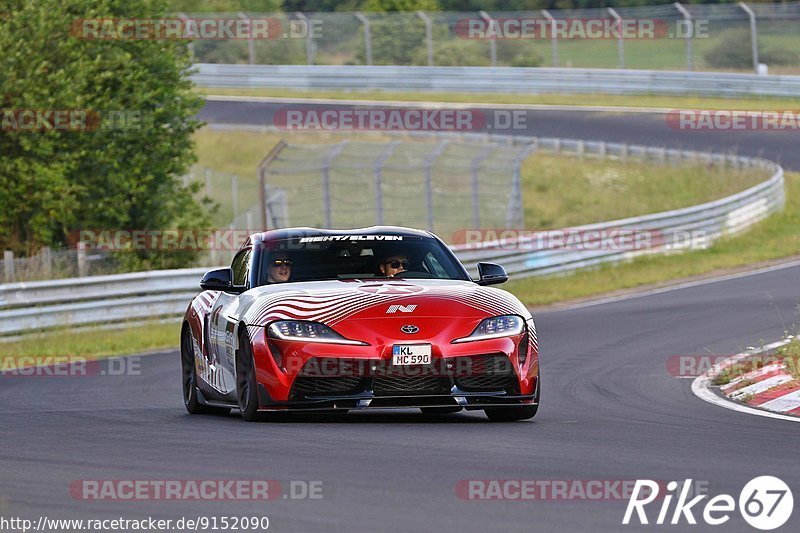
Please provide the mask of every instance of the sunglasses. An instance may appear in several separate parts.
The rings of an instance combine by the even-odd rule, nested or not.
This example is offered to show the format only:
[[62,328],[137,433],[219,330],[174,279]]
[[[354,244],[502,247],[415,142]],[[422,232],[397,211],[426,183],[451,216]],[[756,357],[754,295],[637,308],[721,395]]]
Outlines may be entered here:
[[391,260],[389,261],[384,262],[384,264],[387,264],[392,268],[396,269],[401,267],[406,270],[410,269],[410,262],[408,261]]
[[270,266],[277,268],[283,266],[291,267],[292,265],[292,261],[287,259],[277,259],[271,261]]

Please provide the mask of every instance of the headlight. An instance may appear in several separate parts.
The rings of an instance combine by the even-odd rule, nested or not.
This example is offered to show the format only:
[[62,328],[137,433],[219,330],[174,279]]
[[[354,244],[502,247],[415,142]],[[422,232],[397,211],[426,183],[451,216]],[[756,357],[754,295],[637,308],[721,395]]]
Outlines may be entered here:
[[514,315],[501,316],[484,319],[469,336],[456,339],[451,343],[459,343],[512,336],[521,334],[524,328],[524,322],[521,317]]
[[346,339],[322,323],[306,321],[286,320],[273,322],[268,328],[268,336],[272,338],[283,340],[310,342],[355,345],[369,345],[364,342]]

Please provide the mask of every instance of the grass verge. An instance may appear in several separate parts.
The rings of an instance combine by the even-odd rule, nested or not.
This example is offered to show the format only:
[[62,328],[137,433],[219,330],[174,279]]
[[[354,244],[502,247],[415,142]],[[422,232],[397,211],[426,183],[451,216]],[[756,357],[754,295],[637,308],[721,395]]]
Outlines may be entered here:
[[690,96],[678,98],[672,96],[640,95],[578,94],[506,94],[496,93],[478,94],[474,93],[388,92],[376,90],[354,91],[304,91],[264,88],[194,88],[198,93],[205,95],[245,96],[292,98],[306,98],[387,101],[432,102],[542,105],[635,107],[675,109],[773,110],[796,109],[800,102],[799,98],[747,98],[739,99],[696,97]]
[[179,347],[180,329],[180,320],[176,318],[174,322],[162,323],[156,322],[114,329],[90,329],[73,331],[66,329],[43,333],[26,335],[12,341],[0,342],[0,357],[33,356],[37,357],[56,356],[82,356],[99,358],[141,353],[158,350],[175,348]]
[[665,255],[641,257],[625,263],[614,265],[603,265],[595,269],[579,271],[570,275],[527,278],[507,283],[504,288],[514,293],[528,306],[541,306],[575,299],[591,297],[610,292],[662,283],[670,280],[714,273],[718,273],[756,263],[800,255],[800,173],[786,173],[786,206],[783,211],[759,223],[743,234],[722,239],[709,249]]

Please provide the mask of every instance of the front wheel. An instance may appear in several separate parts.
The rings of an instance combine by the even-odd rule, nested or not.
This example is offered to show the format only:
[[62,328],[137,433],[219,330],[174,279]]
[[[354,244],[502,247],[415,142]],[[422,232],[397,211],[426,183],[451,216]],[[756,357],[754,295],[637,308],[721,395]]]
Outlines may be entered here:
[[230,410],[225,408],[213,407],[202,404],[198,397],[194,347],[189,326],[185,327],[181,336],[181,357],[183,398],[185,407],[188,413],[193,414],[209,414],[224,415],[228,414]]
[[257,385],[255,375],[255,368],[251,345],[250,341],[245,331],[240,334],[239,341],[239,346],[236,357],[236,378],[237,400],[243,419],[247,421],[255,421],[260,419],[258,393]]

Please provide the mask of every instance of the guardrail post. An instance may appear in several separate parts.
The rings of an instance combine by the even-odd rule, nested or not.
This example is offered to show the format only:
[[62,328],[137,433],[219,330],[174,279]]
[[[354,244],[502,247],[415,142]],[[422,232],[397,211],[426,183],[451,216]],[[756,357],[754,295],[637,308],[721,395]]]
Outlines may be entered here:
[[14,261],[14,256],[13,251],[5,250],[4,253],[4,279],[6,283],[12,282],[15,280]]
[[551,44],[552,62],[552,67],[558,67],[559,65],[558,40],[556,36],[556,21],[554,17],[550,14],[548,10],[540,10],[546,20],[550,21]]
[[621,161],[626,162],[627,162],[628,158],[628,144],[624,142],[621,146],[621,150],[620,157]]
[[753,65],[754,73],[759,74],[759,51],[757,37],[757,22],[755,13],[743,2],[739,2],[739,6],[747,13],[750,21],[751,41]]
[[687,26],[686,43],[687,69],[689,71],[693,71],[693,45],[694,23],[691,13],[682,6],[679,2],[675,2],[673,5],[681,14],[683,16]]
[[618,52],[619,62],[619,69],[625,69],[625,63],[624,42],[621,30],[622,30],[622,18],[617,12],[617,11],[610,7],[607,7],[608,11],[611,16],[615,19],[616,25],[620,31],[619,30],[617,41]]
[[585,157],[585,141],[583,140],[578,140],[577,145],[577,153],[580,159],[584,159]]
[[42,270],[43,275],[45,279],[50,279],[52,272],[52,261],[51,248],[48,246],[43,246],[40,252],[40,259]]
[[421,18],[425,25],[426,38],[427,58],[427,62],[428,66],[434,66],[433,55],[432,23],[430,19],[425,13],[421,11],[417,11],[416,13],[419,18]]
[[245,14],[243,12],[239,12],[238,15],[239,18],[248,22],[248,62],[251,66],[256,63],[255,58],[255,42],[252,36],[252,29],[249,17]]
[[480,206],[479,183],[479,172],[480,164],[492,153],[493,149],[492,147],[485,147],[471,162],[471,185],[473,216],[473,227],[476,229],[480,228]]
[[[497,57],[496,46],[496,41],[493,37],[489,39],[490,57],[490,64],[493,68],[496,66]],[[485,11],[480,11],[479,13],[482,19],[491,27],[493,20]]]
[[371,33],[369,20],[360,12],[356,12],[355,15],[357,19],[361,22],[364,28],[364,36],[366,59],[366,65],[372,65],[372,54]]
[[322,180],[324,219],[326,228],[332,228],[332,201],[330,185],[330,166],[335,159],[348,143],[348,141],[342,141],[331,148],[325,156],[322,165]]
[[88,274],[88,267],[86,253],[86,243],[82,241],[77,243],[77,255],[78,277],[86,277]]
[[299,20],[302,20],[305,24],[307,34],[306,35],[306,56],[308,65],[313,65],[314,61],[315,49],[312,34],[311,26],[306,15],[301,12],[296,12],[295,14]]

